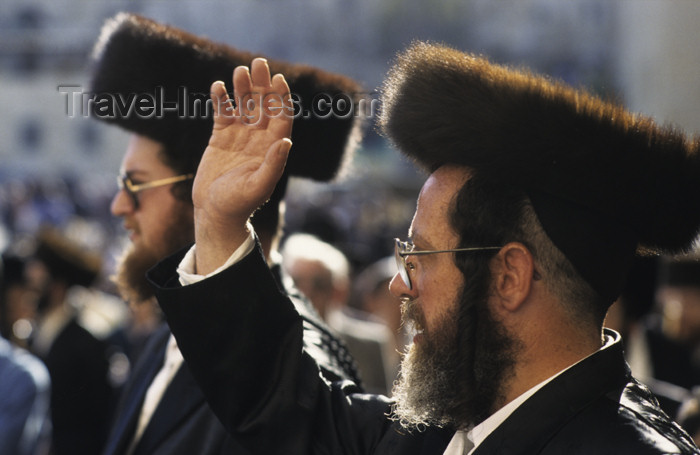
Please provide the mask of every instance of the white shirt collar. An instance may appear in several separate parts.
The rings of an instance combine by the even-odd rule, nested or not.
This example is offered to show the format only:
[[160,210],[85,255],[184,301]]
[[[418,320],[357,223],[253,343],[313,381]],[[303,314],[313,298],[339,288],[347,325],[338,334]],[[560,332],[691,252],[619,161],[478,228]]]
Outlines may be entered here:
[[565,370],[555,375],[540,383],[525,392],[501,408],[481,423],[466,433],[466,437],[471,441],[474,446],[472,451],[482,443],[484,439],[506,420],[517,408],[544,386],[551,381]]

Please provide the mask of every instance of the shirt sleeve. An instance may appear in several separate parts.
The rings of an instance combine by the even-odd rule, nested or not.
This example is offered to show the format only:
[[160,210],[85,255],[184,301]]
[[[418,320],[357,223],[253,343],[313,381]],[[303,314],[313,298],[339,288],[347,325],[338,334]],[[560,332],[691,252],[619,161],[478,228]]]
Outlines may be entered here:
[[195,243],[185,255],[177,268],[180,284],[184,286],[196,283],[204,279],[219,273],[235,264],[253,251],[255,244],[255,233],[252,225],[249,221],[247,225],[249,233],[248,237],[228,259],[224,264],[212,272],[206,275],[200,275],[195,273],[195,251],[196,245]]

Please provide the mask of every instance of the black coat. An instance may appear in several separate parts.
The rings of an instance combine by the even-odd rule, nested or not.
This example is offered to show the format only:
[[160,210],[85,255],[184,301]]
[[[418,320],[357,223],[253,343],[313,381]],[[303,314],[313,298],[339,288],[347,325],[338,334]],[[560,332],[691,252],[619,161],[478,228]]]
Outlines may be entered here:
[[115,391],[109,380],[109,346],[94,336],[77,322],[76,318],[72,318],[56,337],[46,355],[40,356],[45,363],[50,374],[51,388],[52,453],[56,455],[93,455],[99,452],[107,436],[108,422],[112,408]]
[[[225,429],[213,413],[192,376],[187,364],[183,363],[166,390],[132,455],[197,455],[250,454]],[[170,333],[169,328],[165,325],[150,338],[139,359],[130,378],[123,391],[109,438],[103,455],[117,455],[125,453],[132,440],[147,389],[164,363],[165,352]],[[336,339],[305,300],[299,300],[297,309],[303,320],[305,348],[315,352],[320,361],[324,375],[330,380],[355,379],[356,373],[351,365],[352,361],[342,343]],[[225,337],[230,333],[229,329],[212,322],[212,334]],[[205,305],[207,297],[202,295],[196,305]],[[279,283],[278,270],[275,266],[275,275]],[[236,298],[230,294],[226,297],[232,301]]]
[[[256,454],[310,455],[315,454],[443,454],[453,431],[430,428],[423,432],[407,433],[387,417],[392,402],[385,397],[360,394],[351,382],[331,382],[321,379],[313,356],[303,349],[301,319],[287,297],[276,288],[258,248],[240,262],[219,274],[187,287],[179,287],[175,270],[181,256],[171,257],[152,270],[148,277],[158,287],[157,296],[185,359],[215,412],[237,440]],[[524,403],[479,446],[475,454],[538,454],[555,455],[700,453],[688,436],[659,409],[653,396],[632,378],[624,359],[619,335],[609,332],[617,337],[614,345],[589,357],[550,382]],[[235,304],[226,296],[236,294]]]

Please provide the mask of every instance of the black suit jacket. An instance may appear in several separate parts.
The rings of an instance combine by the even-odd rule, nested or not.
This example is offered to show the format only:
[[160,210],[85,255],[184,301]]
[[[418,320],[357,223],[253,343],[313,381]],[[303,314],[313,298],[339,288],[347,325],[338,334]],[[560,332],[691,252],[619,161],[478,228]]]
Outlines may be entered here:
[[[134,455],[166,455],[181,454],[185,455],[250,454],[225,429],[216,417],[194,379],[187,364],[183,363],[168,387],[134,451]],[[119,455],[125,453],[132,440],[147,389],[164,363],[165,353],[170,331],[165,323],[150,339],[123,391],[109,439],[102,454],[107,455]],[[357,380],[353,363],[343,343],[334,336],[306,300],[297,300],[296,313],[300,318],[304,334],[303,344],[321,366],[320,370],[326,379],[331,381],[348,379]],[[273,280],[270,285],[284,294],[278,267],[273,267]],[[212,320],[211,335],[217,334],[224,337],[231,331]],[[201,294],[194,306],[206,305],[210,296]],[[233,302],[239,298],[235,293],[226,293],[225,299]],[[253,348],[244,338],[242,342],[245,349]],[[268,333],[270,340],[276,339],[277,333]],[[217,346],[209,345],[214,349],[219,350]],[[185,249],[177,257],[184,255]]]
[[[258,249],[230,268],[204,281],[185,287],[178,286],[175,268],[180,259],[171,257],[149,273],[149,279],[158,287],[157,296],[185,359],[217,415],[239,442],[255,454],[280,455],[344,454],[351,455],[384,454],[441,455],[454,432],[435,428],[409,433],[387,418],[392,402],[386,397],[362,394],[349,382],[329,382],[320,377],[314,359],[303,349],[301,321],[289,299],[271,285],[272,279]],[[617,339],[613,345],[592,355],[566,371],[539,390],[506,419],[475,451],[475,455],[494,454],[542,455],[641,454],[696,454],[700,452],[686,433],[663,413],[648,390],[633,379],[624,360],[621,339],[614,331],[607,334]],[[238,294],[235,306],[223,297],[233,290]],[[194,305],[201,295],[208,295],[206,305]],[[229,328],[230,334],[216,328],[212,323]]]
[[[224,454],[249,454],[234,441],[211,411],[185,363],[183,363],[168,387],[134,451],[134,455],[197,454],[205,455]],[[125,453],[132,441],[145,395],[153,379],[163,365],[166,347],[170,334],[169,328],[164,324],[151,337],[124,390],[117,411],[110,437],[103,453],[107,455],[115,455]]]

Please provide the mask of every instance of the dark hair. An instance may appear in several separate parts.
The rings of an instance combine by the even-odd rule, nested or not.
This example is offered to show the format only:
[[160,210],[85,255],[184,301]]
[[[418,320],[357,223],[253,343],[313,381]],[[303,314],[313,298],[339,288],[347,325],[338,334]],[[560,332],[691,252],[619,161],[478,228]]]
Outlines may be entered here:
[[[550,292],[557,296],[569,315],[577,321],[592,321],[601,326],[608,306],[603,300],[579,274],[568,260],[551,241],[544,231],[526,194],[516,187],[494,183],[481,178],[477,173],[473,173],[454,198],[450,220],[451,226],[460,236],[460,247],[485,246],[500,246],[510,242],[518,242],[524,245],[531,253],[538,267],[538,271]],[[456,263],[464,275],[466,281],[473,278],[477,274],[490,278],[489,263],[496,251],[485,251],[480,253],[456,254]]]
[[[189,174],[195,174],[202,155],[201,153],[185,153],[177,149],[183,146],[161,144],[162,148],[159,154],[160,159],[164,164],[173,169],[176,175]],[[171,193],[176,199],[187,203],[192,204],[192,194],[193,180],[185,180],[187,181],[177,182],[171,186]],[[207,144],[202,144],[203,151]]]

